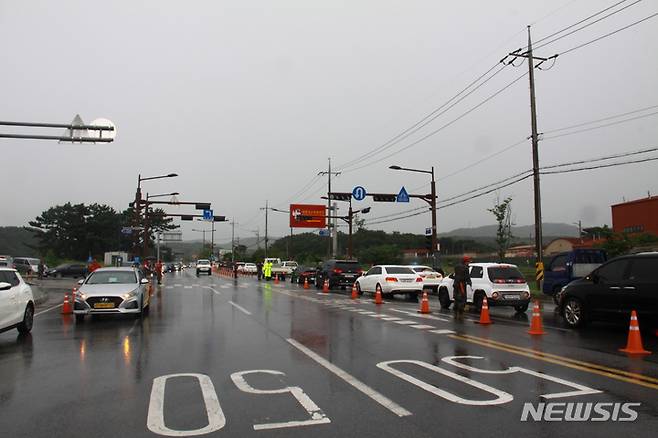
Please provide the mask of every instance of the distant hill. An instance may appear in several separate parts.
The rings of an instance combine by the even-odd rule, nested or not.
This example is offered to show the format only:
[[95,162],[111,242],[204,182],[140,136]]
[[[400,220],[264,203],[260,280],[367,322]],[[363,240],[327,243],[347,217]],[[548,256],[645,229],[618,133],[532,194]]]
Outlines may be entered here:
[[[441,237],[482,238],[495,238],[497,229],[497,225],[488,225],[474,228],[459,228],[446,233],[440,233]],[[553,237],[578,237],[578,227],[573,225],[562,223],[543,223],[543,230],[544,242]],[[516,239],[521,240],[528,240],[534,238],[534,225],[526,225],[524,226],[517,226],[513,227],[513,234]]]
[[37,249],[35,249],[38,243],[33,232],[21,227],[9,226],[11,227],[0,227],[0,254],[5,255],[10,255],[14,257],[18,256],[39,257],[39,253]]

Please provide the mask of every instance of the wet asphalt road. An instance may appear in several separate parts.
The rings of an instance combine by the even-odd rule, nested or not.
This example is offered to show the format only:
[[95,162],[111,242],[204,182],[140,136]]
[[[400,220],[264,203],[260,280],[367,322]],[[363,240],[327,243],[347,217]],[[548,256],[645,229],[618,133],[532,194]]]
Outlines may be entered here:
[[[593,325],[582,331],[565,330],[548,305],[543,314],[547,335],[534,338],[526,334],[530,314],[518,316],[508,309],[492,309],[494,325],[478,326],[475,313],[458,322],[450,312],[439,312],[436,297],[431,302],[433,312],[429,317],[416,314],[417,304],[392,299],[377,307],[367,296],[353,302],[346,293],[323,294],[288,284],[260,283],[250,278],[199,277],[184,272],[166,278],[165,284],[155,290],[150,311],[142,318],[115,316],[89,318],[81,325],[55,308],[37,315],[32,335],[22,339],[11,332],[0,334],[0,435],[8,437],[72,437],[213,436],[332,437],[543,436],[654,436],[658,427],[658,344],[655,337],[645,332],[644,347],[657,353],[643,358],[630,358],[616,351],[626,343],[626,328],[616,325]],[[637,421],[577,422],[520,421],[525,402],[640,403]]]

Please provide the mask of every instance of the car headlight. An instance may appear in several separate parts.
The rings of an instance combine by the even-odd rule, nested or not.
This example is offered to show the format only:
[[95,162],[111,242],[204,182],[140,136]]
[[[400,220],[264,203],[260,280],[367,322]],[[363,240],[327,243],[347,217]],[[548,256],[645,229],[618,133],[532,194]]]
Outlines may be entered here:
[[123,293],[122,298],[125,300],[129,299],[137,295],[136,289],[132,291],[124,294]]
[[79,291],[77,291],[76,294],[79,299],[83,301],[86,301],[87,297],[87,295]]

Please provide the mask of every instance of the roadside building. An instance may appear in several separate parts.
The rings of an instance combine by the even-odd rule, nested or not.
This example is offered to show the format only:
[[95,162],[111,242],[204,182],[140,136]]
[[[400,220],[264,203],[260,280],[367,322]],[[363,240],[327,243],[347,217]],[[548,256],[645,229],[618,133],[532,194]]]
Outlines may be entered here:
[[627,233],[631,234],[642,233],[646,233],[658,235],[658,196],[649,196],[649,197],[613,205],[611,206],[613,231],[617,233]]
[[568,238],[558,238],[551,241],[544,249],[544,255],[549,256],[564,252],[569,252],[575,249],[592,248],[598,243],[602,243],[602,239],[582,238]]
[[534,245],[519,245],[512,247],[508,248],[505,254],[505,258],[534,258],[535,254]]

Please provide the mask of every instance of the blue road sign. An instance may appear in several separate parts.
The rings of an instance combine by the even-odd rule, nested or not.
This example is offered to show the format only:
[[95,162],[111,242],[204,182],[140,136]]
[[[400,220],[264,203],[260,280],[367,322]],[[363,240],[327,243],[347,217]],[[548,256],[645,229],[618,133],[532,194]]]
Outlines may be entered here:
[[432,235],[432,228],[425,228],[425,235],[428,236]]
[[352,194],[353,198],[358,201],[362,201],[366,197],[367,193],[364,187],[360,186],[355,186],[352,192]]
[[404,186],[403,186],[397,196],[396,202],[401,203],[409,203],[410,201],[409,195]]
[[141,262],[141,258],[139,256],[135,256],[133,261],[135,262],[133,263],[140,264]]
[[319,232],[319,236],[324,237],[326,237],[330,235],[330,233],[328,229],[320,229]]
[[127,234],[132,234],[133,229],[131,228],[133,227],[122,227],[121,232],[124,234],[129,235]]
[[213,219],[213,210],[209,209],[204,209],[203,212],[203,220],[212,221]]

